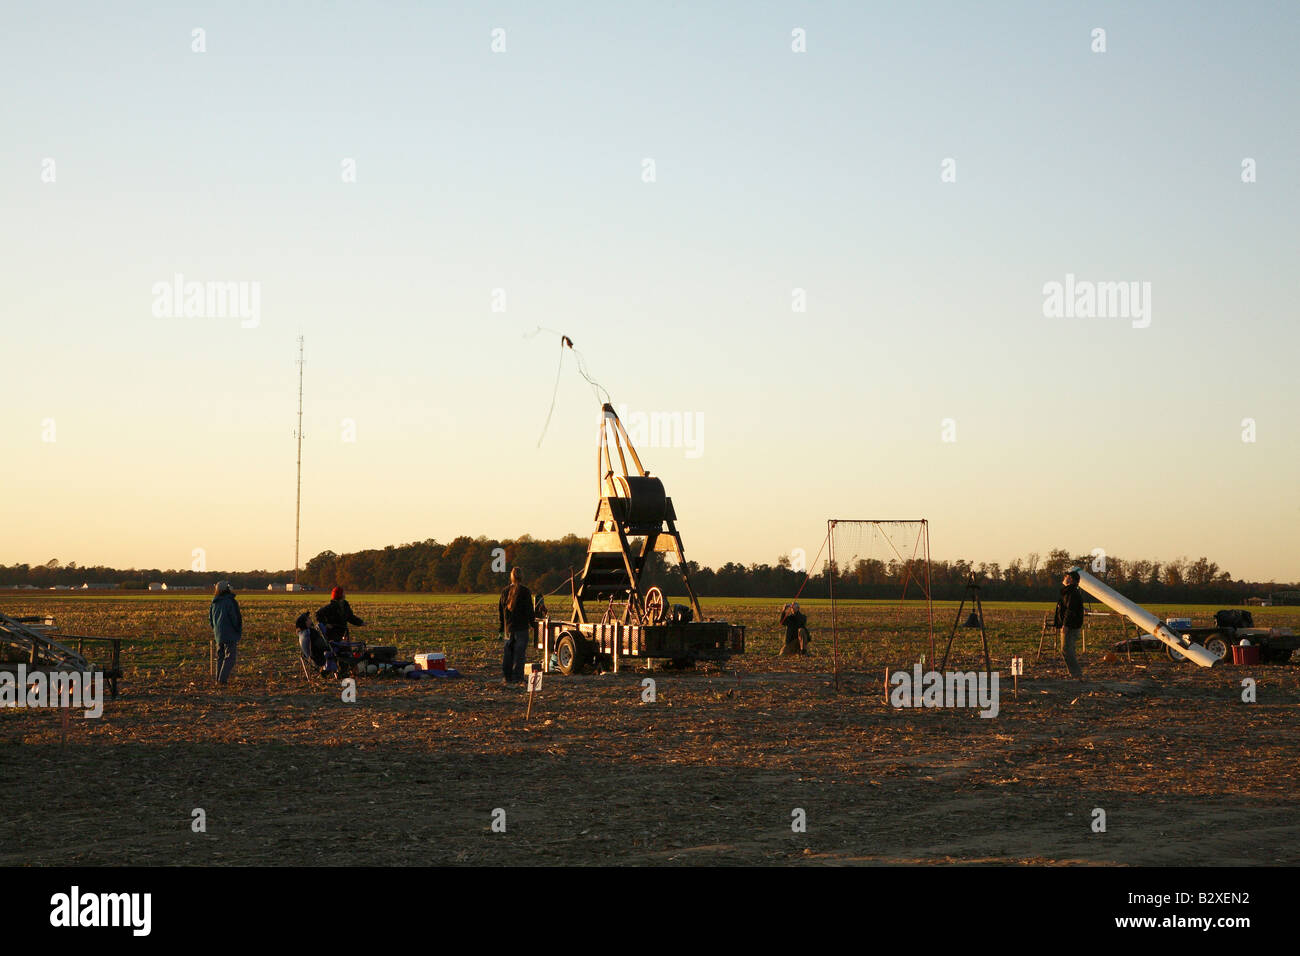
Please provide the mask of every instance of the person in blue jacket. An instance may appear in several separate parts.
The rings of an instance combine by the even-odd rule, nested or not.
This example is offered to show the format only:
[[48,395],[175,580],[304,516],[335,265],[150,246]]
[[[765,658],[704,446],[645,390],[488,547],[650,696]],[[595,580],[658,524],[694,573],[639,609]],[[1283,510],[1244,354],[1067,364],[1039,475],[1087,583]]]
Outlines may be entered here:
[[215,596],[210,606],[209,617],[217,645],[217,683],[225,687],[234,669],[237,656],[237,646],[242,634],[242,615],[229,582],[223,581],[216,584],[214,590]]

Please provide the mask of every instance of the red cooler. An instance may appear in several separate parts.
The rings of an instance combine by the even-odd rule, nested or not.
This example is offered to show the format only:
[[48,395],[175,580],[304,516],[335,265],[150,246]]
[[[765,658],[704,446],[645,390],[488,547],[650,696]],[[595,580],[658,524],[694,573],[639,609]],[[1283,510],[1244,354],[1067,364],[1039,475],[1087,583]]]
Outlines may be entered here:
[[1232,655],[1234,665],[1242,665],[1247,666],[1260,664],[1260,648],[1254,645],[1246,646],[1237,644],[1232,646]]

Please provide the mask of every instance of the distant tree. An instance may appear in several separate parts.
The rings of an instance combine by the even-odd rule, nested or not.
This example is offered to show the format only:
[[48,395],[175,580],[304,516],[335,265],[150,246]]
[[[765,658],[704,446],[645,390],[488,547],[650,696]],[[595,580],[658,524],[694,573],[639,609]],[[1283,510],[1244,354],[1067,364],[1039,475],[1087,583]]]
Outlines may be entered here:
[[1052,583],[1059,582],[1066,571],[1074,562],[1069,552],[1063,549],[1053,548],[1050,553],[1044,565],[1044,572]]

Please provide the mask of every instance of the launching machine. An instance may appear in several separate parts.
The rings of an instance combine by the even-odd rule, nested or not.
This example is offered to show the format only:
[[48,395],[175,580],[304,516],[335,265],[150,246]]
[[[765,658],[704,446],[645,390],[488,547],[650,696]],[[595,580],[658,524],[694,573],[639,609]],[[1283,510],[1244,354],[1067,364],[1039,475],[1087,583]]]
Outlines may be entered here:
[[[645,470],[622,423],[610,403],[603,404],[598,441],[598,501],[593,532],[582,572],[574,577],[571,588],[572,606],[567,620],[554,620],[543,610],[537,622],[537,643],[545,671],[555,668],[567,676],[597,663],[608,664],[616,672],[630,661],[657,658],[677,666],[692,666],[696,660],[722,660],[744,651],[745,627],[719,620],[705,619],[690,579],[672,500],[667,496],[662,481]],[[644,582],[649,558],[658,551],[675,556],[690,605],[669,605],[661,589]]]

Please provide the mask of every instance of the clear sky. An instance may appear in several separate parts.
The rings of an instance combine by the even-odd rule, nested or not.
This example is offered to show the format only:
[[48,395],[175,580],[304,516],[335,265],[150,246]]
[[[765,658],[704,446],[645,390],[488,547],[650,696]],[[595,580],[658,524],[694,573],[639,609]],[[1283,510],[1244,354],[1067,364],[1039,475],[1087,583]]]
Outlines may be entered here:
[[[929,517],[935,557],[998,561],[1053,547],[1162,559],[1206,554],[1236,576],[1300,580],[1300,331],[1297,326],[1300,189],[1300,21],[1293,3],[569,3],[266,3],[5,5],[0,12],[0,305],[5,363],[0,379],[0,561],[189,567],[196,547],[214,570],[293,565],[297,335],[307,340],[302,552],[344,551],[433,537],[586,534],[595,508],[594,398],[569,363],[550,430],[537,448],[557,369],[558,329],[573,337],[592,372],[629,411],[679,412],[697,427],[698,446],[640,449],[675,501],[689,557],[707,564],[817,551],[828,517]],[[229,316],[156,315],[156,283],[244,281],[261,296],[256,327]],[[1045,284],[1075,281],[1150,283],[1147,316],[1046,317]]]

